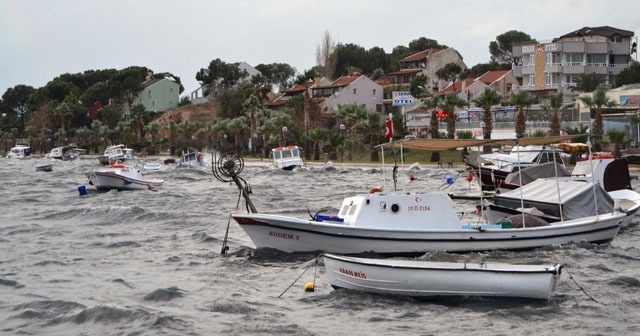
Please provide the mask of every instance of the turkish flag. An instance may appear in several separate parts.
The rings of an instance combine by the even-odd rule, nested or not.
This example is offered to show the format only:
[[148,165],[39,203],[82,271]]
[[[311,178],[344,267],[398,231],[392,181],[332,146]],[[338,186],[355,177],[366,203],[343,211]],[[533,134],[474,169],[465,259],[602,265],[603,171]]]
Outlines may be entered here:
[[386,120],[385,127],[386,127],[385,136],[386,139],[392,139],[393,137],[393,128],[392,121],[390,120]]

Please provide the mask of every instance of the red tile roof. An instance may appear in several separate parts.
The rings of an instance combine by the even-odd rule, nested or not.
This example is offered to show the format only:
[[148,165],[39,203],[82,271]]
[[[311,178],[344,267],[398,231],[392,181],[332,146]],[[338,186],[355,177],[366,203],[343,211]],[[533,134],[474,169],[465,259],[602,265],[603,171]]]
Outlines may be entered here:
[[424,70],[419,68],[416,68],[412,69],[404,69],[397,71],[386,74],[388,75],[400,75],[416,73],[423,71]]
[[[446,88],[435,93],[434,96],[440,96],[445,95],[449,93],[457,93],[462,91],[462,85],[463,81],[457,81],[452,84]],[[466,85],[466,87],[469,87],[475,81],[475,77],[470,79],[465,79]]]
[[478,80],[488,85],[492,83],[493,83],[501,78],[511,71],[512,70],[501,70],[497,71],[489,71],[478,78]]
[[350,84],[356,80],[362,77],[362,75],[357,75],[359,76],[343,76],[339,78],[330,84],[325,86],[317,86],[313,88],[325,88],[342,87],[346,86]]
[[406,57],[401,60],[401,62],[409,62],[422,60],[426,58],[431,54],[434,54],[443,50],[445,49],[441,49],[431,48],[432,49],[425,50],[412,55]]

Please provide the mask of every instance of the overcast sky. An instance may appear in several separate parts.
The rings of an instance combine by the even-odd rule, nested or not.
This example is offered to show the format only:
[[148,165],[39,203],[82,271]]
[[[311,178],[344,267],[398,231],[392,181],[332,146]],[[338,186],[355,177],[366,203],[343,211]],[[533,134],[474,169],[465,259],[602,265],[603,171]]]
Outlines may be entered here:
[[180,77],[187,93],[197,88],[196,72],[217,58],[229,63],[244,61],[254,66],[263,63],[287,63],[301,73],[315,65],[315,51],[327,30],[337,43],[353,43],[368,49],[377,45],[389,53],[398,45],[406,46],[414,39],[426,37],[458,49],[468,67],[489,61],[488,45],[499,35],[510,30],[522,31],[539,40],[548,40],[587,26],[611,26],[640,34],[640,0],[551,0],[547,1],[495,0],[401,1],[379,0],[171,0],[0,0],[0,96],[9,88],[21,84],[39,88],[60,74],[112,68],[121,69],[131,66],[145,66],[156,72],[170,72]]

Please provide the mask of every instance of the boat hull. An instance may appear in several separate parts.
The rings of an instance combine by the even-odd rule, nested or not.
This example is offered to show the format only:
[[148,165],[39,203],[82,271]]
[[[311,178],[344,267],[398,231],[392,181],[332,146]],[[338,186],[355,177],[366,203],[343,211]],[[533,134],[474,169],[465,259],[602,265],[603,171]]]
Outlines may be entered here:
[[345,288],[376,294],[397,295],[426,298],[447,297],[483,297],[531,299],[548,300],[556,290],[563,266],[559,264],[553,265],[520,265],[502,264],[433,262],[416,260],[377,259],[340,256],[326,253],[323,258],[327,276],[334,289]]
[[93,171],[95,172],[86,173],[90,184],[94,186],[98,190],[102,191],[117,190],[157,190],[162,185],[164,181],[155,179],[148,180],[141,177],[135,177],[124,175],[116,171]]
[[497,250],[518,250],[574,242],[606,243],[614,239],[622,224],[625,214],[621,213],[608,214],[557,223],[542,227],[533,227],[518,229],[493,226],[486,228],[463,228],[452,230],[402,230],[388,229],[398,225],[389,222],[386,228],[367,228],[339,223],[313,221],[277,215],[255,214],[232,214],[233,218],[244,230],[257,248],[270,248],[288,252],[301,252],[320,251],[343,254],[356,254],[366,252],[394,255],[416,255],[435,250],[458,252]]

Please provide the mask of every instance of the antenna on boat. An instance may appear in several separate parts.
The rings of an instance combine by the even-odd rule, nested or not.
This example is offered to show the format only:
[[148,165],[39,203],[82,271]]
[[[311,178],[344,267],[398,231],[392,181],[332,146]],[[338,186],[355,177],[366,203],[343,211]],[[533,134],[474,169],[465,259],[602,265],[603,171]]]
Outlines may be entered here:
[[244,160],[240,154],[230,152],[228,153],[222,154],[212,168],[213,174],[220,182],[229,182],[234,181],[242,196],[245,200],[247,209],[250,213],[258,213],[249,196],[251,192],[249,184],[243,179],[239,175],[244,168]]

